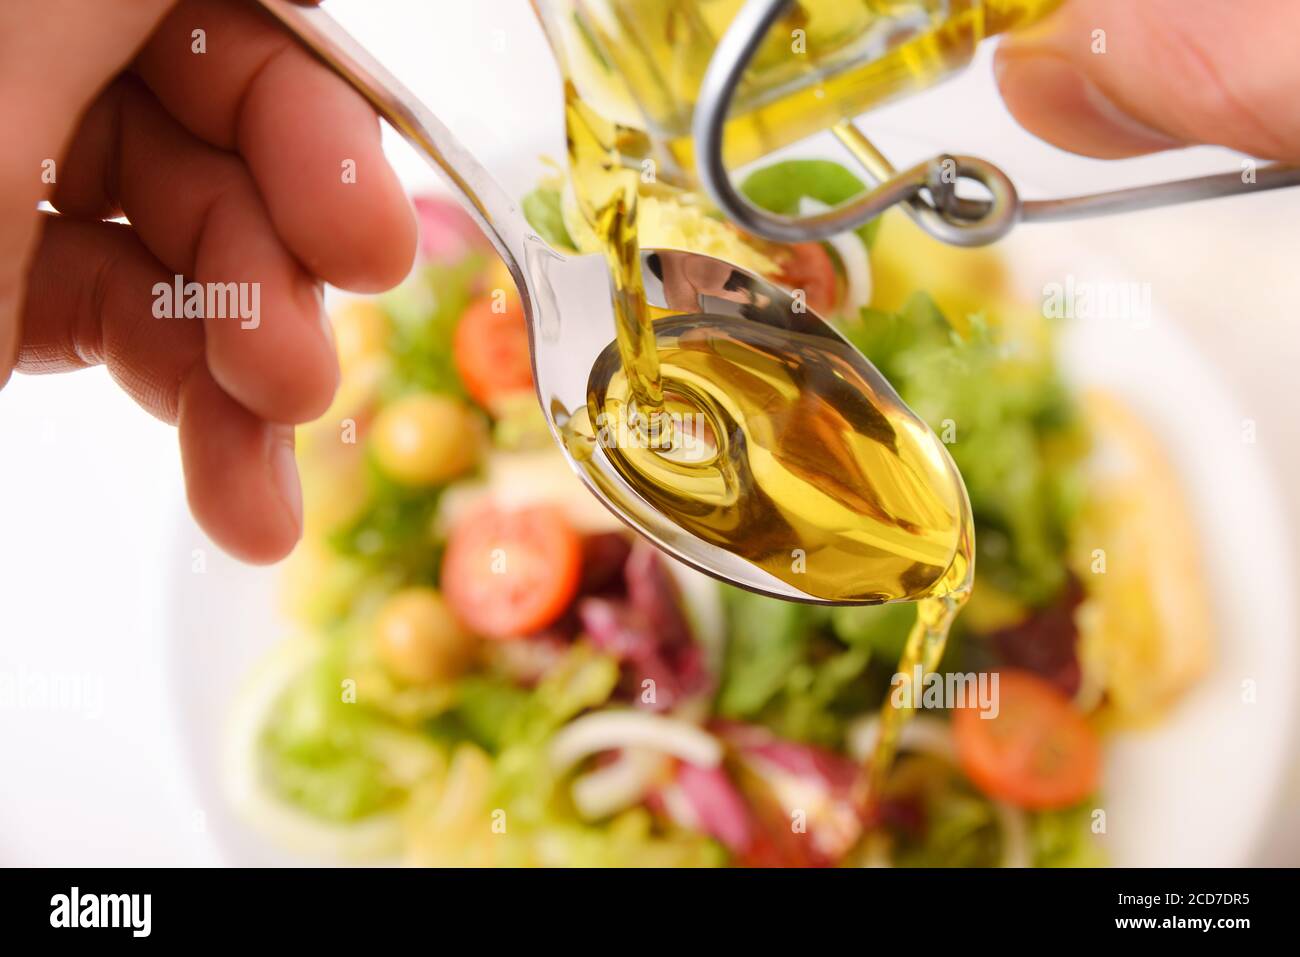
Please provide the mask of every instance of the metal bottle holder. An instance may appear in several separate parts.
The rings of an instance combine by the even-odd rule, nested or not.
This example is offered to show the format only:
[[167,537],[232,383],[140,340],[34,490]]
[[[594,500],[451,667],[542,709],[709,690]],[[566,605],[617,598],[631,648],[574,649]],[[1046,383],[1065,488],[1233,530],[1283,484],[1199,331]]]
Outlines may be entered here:
[[[852,121],[838,124],[833,131],[866,172],[871,188],[865,193],[834,208],[806,216],[777,215],[756,207],[735,189],[723,161],[723,132],[733,98],[750,62],[771,28],[794,0],[748,0],[718,44],[703,79],[695,107],[692,130],[697,150],[697,174],[708,195],[725,215],[744,230],[775,241],[788,243],[820,240],[859,226],[899,203],[928,234],[956,246],[978,246],[996,241],[1021,222],[1066,221],[1300,185],[1300,163],[1276,163],[1261,167],[1250,182],[1233,172],[1050,200],[1022,200],[1009,176],[999,166],[979,157],[943,154],[899,172]],[[958,196],[957,185],[963,178],[981,184],[991,198],[975,200]]]

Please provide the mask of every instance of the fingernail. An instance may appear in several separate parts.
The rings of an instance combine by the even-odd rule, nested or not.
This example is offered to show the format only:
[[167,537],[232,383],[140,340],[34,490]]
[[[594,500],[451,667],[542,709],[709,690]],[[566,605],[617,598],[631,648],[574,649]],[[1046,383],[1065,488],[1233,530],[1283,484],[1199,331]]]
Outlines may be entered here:
[[1172,137],[1141,122],[1109,98],[1103,90],[1069,60],[1059,55],[1010,43],[1000,50],[995,65],[998,82],[1013,113],[1033,132],[1064,148],[1102,158],[1119,158],[1171,149],[1184,145]]
[[291,523],[300,537],[302,527],[302,494],[295,454],[295,435],[293,426],[273,425],[268,430],[267,464],[272,485],[282,500]]
[[313,292],[320,323],[324,334],[331,348],[337,352],[337,345],[331,319],[326,309],[325,304],[322,284],[313,282]]
[[341,375],[338,350],[336,337],[331,318],[325,307],[323,283],[312,282],[311,287],[314,304],[317,311],[318,321],[328,347],[328,352],[333,364],[334,374],[334,394],[336,394],[341,380]]
[[17,363],[19,348],[21,317],[19,313],[18,296],[5,292],[3,286],[9,284],[0,284],[0,388],[4,387]]

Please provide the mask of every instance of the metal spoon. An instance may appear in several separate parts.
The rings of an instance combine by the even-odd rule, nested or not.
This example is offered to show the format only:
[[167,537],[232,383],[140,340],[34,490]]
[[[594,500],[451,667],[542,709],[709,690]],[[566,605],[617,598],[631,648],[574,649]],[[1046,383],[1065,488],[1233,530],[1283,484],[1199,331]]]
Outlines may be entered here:
[[[493,243],[517,285],[527,317],[536,391],[554,436],[574,470],[597,498],[627,525],[682,562],[728,583],[783,599],[827,603],[779,579],[747,561],[684,530],[641,498],[612,467],[602,468],[599,487],[574,460],[564,439],[569,416],[586,407],[588,378],[598,357],[614,339],[615,322],[611,281],[603,255],[560,255],[535,234],[516,205],[485,169],[410,90],[405,87],[335,21],[318,8],[297,6],[288,0],[256,0],[261,6],[367,99],[384,118],[429,160]],[[876,378],[880,375],[835,329],[779,287],[740,268],[708,256],[678,250],[641,249],[641,261],[648,303],[674,312],[734,316],[806,336],[823,337],[842,355],[847,352]],[[959,488],[961,481],[943,445],[935,436],[933,454],[944,457]],[[600,465],[604,457],[595,449],[595,462]]]

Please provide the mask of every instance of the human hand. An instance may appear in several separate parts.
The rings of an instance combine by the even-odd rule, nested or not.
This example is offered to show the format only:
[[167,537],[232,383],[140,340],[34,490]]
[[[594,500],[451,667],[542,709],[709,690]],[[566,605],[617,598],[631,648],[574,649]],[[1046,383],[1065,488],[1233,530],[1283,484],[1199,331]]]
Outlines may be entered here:
[[[219,0],[5,0],[0,6],[0,304],[0,387],[12,372],[64,371],[101,363],[142,407],[178,427],[188,498],[197,520],[219,545],[243,559],[262,562],[280,558],[292,548],[301,531],[301,494],[293,458],[293,425],[319,416],[328,407],[339,379],[333,343],[321,304],[320,281],[359,291],[377,291],[401,281],[414,257],[417,226],[401,187],[382,155],[377,119],[364,101],[250,4]],[[171,287],[179,274],[186,282],[246,284],[256,292],[257,321],[242,318],[156,319],[157,284]],[[36,210],[47,199],[61,215]],[[122,214],[130,226],[102,220]]]
[[1287,0],[1068,0],[1056,13],[1033,28],[1006,38],[997,53],[996,66],[999,85],[1010,110],[1027,129],[1060,147],[1087,155],[1106,158],[1126,157],[1197,143],[1219,144],[1268,159],[1300,159],[1300,60],[1294,49],[1300,31],[1300,4]]

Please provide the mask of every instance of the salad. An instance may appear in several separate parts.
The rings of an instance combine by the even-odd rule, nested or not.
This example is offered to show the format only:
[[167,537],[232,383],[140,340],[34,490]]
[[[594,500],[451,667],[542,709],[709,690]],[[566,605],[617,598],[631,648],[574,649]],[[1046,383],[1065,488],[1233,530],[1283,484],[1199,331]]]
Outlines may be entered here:
[[[305,537],[288,568],[284,599],[300,633],[283,642],[252,677],[231,721],[226,773],[232,800],[273,839],[311,856],[446,866],[602,866],[1079,865],[1105,862],[1098,818],[1105,737],[1159,717],[1202,672],[1212,639],[1178,481],[1143,427],[1114,398],[1074,394],[1055,368],[1051,324],[1011,295],[1004,266],[993,252],[946,249],[894,215],[823,244],[775,245],[740,234],[694,196],[657,185],[641,211],[641,243],[710,253],[805,291],[812,308],[833,319],[948,444],[969,489],[977,531],[977,584],[939,671],[998,675],[999,705],[992,719],[970,707],[921,709],[905,727],[899,757],[878,800],[864,808],[855,791],[914,611],[911,605],[830,608],[785,603],[734,589],[683,568],[622,528],[568,469],[535,402],[523,312],[508,275],[469,219],[448,200],[421,198],[422,260],[410,279],[389,295],[348,300],[333,310],[344,381],[333,409],[298,438],[307,512]],[[757,171],[744,185],[751,200],[779,213],[843,201],[864,187],[849,171],[831,162],[795,159]],[[534,228],[558,250],[590,251],[592,243],[559,181],[542,183],[523,203]]]

